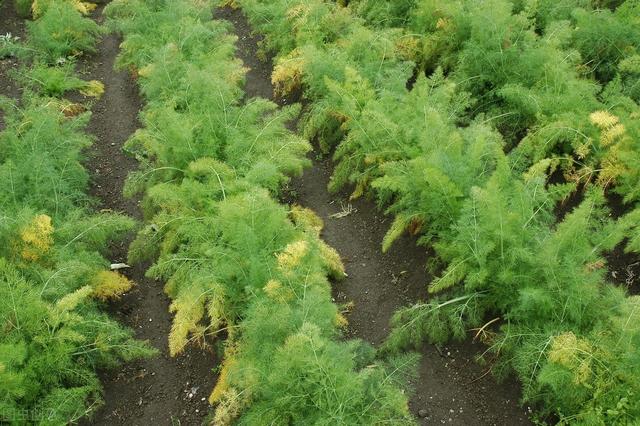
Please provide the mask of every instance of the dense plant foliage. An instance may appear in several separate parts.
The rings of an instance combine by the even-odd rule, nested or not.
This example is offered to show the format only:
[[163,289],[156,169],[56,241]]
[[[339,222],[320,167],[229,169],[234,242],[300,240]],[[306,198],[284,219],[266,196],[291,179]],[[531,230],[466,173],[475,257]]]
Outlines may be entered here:
[[[84,106],[50,96],[63,94],[55,87],[88,89],[87,83],[74,76],[71,66],[54,69],[55,83],[43,84],[45,67],[35,64],[20,80],[25,94],[20,101],[1,98],[0,105],[5,114],[5,128],[0,134],[0,348],[0,422],[12,424],[68,424],[92,413],[101,403],[101,388],[96,371],[127,361],[154,354],[146,344],[133,340],[131,330],[125,329],[101,311],[100,302],[115,298],[130,289],[133,283],[124,276],[108,270],[108,263],[104,257],[109,242],[121,237],[133,227],[133,221],[121,215],[91,212],[91,199],[86,195],[88,175],[80,163],[81,150],[91,145],[91,139],[82,132],[89,118]],[[46,32],[65,24],[61,21],[52,26],[50,20],[31,23],[28,36],[51,37]],[[39,58],[59,54],[36,42],[30,49],[18,49],[32,56],[23,60],[36,63]],[[31,78],[42,84],[39,93],[32,92]]]
[[32,23],[28,23],[29,31],[29,43],[36,49],[41,52],[48,62],[53,63],[69,56],[94,51],[96,42],[101,33],[101,27],[91,19],[86,19],[71,3],[63,1],[59,2],[53,0],[47,7],[41,17]]
[[145,165],[141,171],[129,177],[127,192],[144,191],[144,209],[147,225],[130,248],[130,261],[147,258],[154,261],[147,275],[165,280],[175,316],[169,340],[170,353],[179,355],[190,342],[206,343],[209,336],[226,333],[225,360],[210,401],[217,405],[212,424],[411,424],[406,397],[399,386],[415,361],[413,356],[399,356],[388,365],[376,359],[375,351],[363,342],[341,340],[340,329],[347,322],[331,300],[329,278],[341,279],[345,274],[338,254],[318,238],[323,222],[310,211],[299,207],[284,208],[274,200],[286,181],[303,170],[310,144],[287,129],[286,124],[300,113],[298,105],[280,109],[266,99],[243,100],[244,68],[234,56],[234,39],[225,23],[211,20],[211,4],[203,1],[114,1],[106,9],[111,25],[125,36],[117,64],[135,73],[147,103],[141,117],[145,126],[127,142],[127,149]]
[[[640,418],[640,377],[637,370],[640,336],[637,320],[638,299],[607,282],[605,254],[626,240],[628,251],[638,250],[637,209],[617,221],[611,217],[606,201],[613,192],[622,196],[628,211],[635,205],[640,187],[638,179],[637,31],[638,2],[605,2],[581,0],[553,1],[367,1],[333,2],[318,0],[280,1],[238,0],[255,27],[266,36],[264,48],[276,54],[276,67],[272,79],[280,94],[302,90],[311,103],[306,119],[305,136],[318,140],[322,149],[335,151],[336,168],[329,187],[334,190],[353,185],[352,197],[373,196],[396,217],[382,244],[385,251],[402,232],[421,234],[420,242],[434,247],[438,256],[433,271],[437,277],[429,286],[431,300],[399,311],[385,349],[393,351],[428,340],[436,342],[465,337],[469,328],[477,328],[492,353],[500,355],[492,370],[504,376],[514,371],[523,384],[525,401],[542,403],[542,414],[554,413],[564,422],[583,424],[629,424]],[[582,202],[558,223],[555,210],[577,191]]]
[[[51,7],[55,8],[71,6],[74,10],[84,15],[86,15],[97,7],[97,4],[102,2],[87,2],[80,0],[13,0],[15,9],[18,15],[24,18],[30,18],[37,19],[43,16],[48,10]],[[88,28],[93,22],[82,22],[76,19],[75,16],[64,11],[62,15],[71,19],[67,22],[81,23],[83,28]],[[55,38],[61,34],[52,34]],[[82,31],[78,31],[76,35],[80,35]],[[57,25],[61,25],[60,21]]]

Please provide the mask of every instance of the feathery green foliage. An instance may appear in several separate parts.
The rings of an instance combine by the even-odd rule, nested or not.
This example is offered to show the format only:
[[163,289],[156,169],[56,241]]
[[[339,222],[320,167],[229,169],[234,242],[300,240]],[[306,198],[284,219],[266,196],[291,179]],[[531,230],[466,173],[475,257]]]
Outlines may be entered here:
[[[266,35],[266,46],[278,55],[273,80],[277,91],[286,93],[302,88],[311,105],[305,121],[305,136],[318,139],[323,150],[335,146],[336,167],[330,189],[354,185],[354,197],[373,194],[395,219],[383,243],[384,251],[405,230],[423,235],[421,242],[432,244],[446,269],[428,288],[436,294],[430,301],[398,311],[386,350],[465,337],[470,327],[479,327],[479,335],[500,358],[492,370],[503,375],[514,372],[524,385],[524,400],[542,403],[542,414],[553,413],[569,424],[631,424],[638,416],[638,373],[631,367],[638,354],[637,297],[629,297],[606,281],[604,253],[628,237],[628,251],[638,251],[637,209],[616,223],[608,215],[603,189],[621,194],[628,205],[638,198],[638,142],[637,2],[633,1],[426,0],[417,2],[358,1],[344,2],[238,0],[253,25]],[[584,201],[558,224],[555,207],[574,191],[583,191]],[[322,23],[333,17],[343,25],[337,38],[303,17],[308,10],[321,11]],[[368,47],[349,52],[357,39],[368,42]],[[550,184],[552,174],[566,183]],[[408,81],[412,65],[417,79]],[[501,319],[499,330],[489,327]]]
[[402,27],[406,25],[412,11],[416,8],[418,1],[414,0],[402,0],[398,1],[386,0],[379,1],[365,0],[357,0],[349,2],[349,5],[357,15],[363,17],[366,21],[372,25],[382,27]]
[[[171,310],[175,315],[169,340],[169,352],[177,355],[192,341],[202,342],[224,330],[227,336],[224,366],[209,400],[217,406],[213,424],[253,424],[267,422],[291,424],[412,424],[405,395],[398,388],[415,361],[414,356],[401,356],[388,368],[374,357],[374,350],[366,344],[340,341],[339,328],[345,320],[331,301],[329,278],[343,278],[344,270],[338,254],[319,239],[319,220],[310,212],[283,208],[274,199],[288,179],[302,172],[310,145],[285,127],[299,112],[299,106],[278,109],[274,103],[261,99],[243,100],[242,83],[245,71],[234,55],[234,38],[229,35],[227,24],[211,20],[209,4],[188,1],[158,2],[138,1],[113,1],[106,9],[111,26],[125,35],[117,65],[135,72],[147,103],[142,115],[144,127],[128,140],[126,149],[144,163],[144,169],[128,178],[127,192],[144,191],[144,213],[148,225],[130,247],[130,260],[153,259],[148,276],[166,279],[165,290],[172,299]],[[317,9],[299,12],[308,20],[319,23],[323,2],[316,2]]]
[[613,79],[616,75],[619,62],[627,57],[640,53],[638,50],[640,45],[640,30],[637,25],[640,21],[640,5],[633,1],[626,1],[613,12],[607,9],[592,11],[577,9],[572,12],[572,17],[575,22],[575,30],[572,36],[571,45],[581,53],[583,62],[598,80],[605,83]]
[[84,90],[89,88],[89,83],[77,77],[74,73],[74,63],[66,63],[59,66],[48,66],[40,64],[34,64],[31,68],[23,69],[16,73],[16,80],[20,81],[22,86],[33,90],[44,96],[55,97],[62,97],[66,92],[74,90]]
[[0,179],[2,187],[0,198],[0,205],[14,209],[30,204],[55,215],[71,210],[74,205],[87,201],[85,193],[88,177],[79,160],[80,150],[90,145],[90,139],[81,132],[89,117],[85,114],[70,120],[62,112],[63,102],[53,99],[48,102],[36,97],[24,99],[25,106],[21,110],[12,104],[7,104],[6,113],[7,128],[0,137],[3,150],[0,156]]
[[[613,370],[625,372],[635,356],[633,347],[639,336],[640,329],[612,325],[633,318],[636,301],[604,281],[604,265],[602,254],[619,242],[620,237],[602,205],[604,200],[600,194],[594,192],[555,229],[551,228],[553,200],[567,191],[562,189],[546,191],[540,175],[520,184],[504,167],[500,167],[484,189],[475,188],[454,231],[455,238],[436,244],[437,252],[450,266],[429,286],[432,292],[450,291],[447,298],[402,310],[393,318],[396,327],[387,343],[387,349],[419,343],[424,340],[443,341],[451,336],[463,338],[467,327],[482,327],[482,319],[491,314],[501,314],[505,321],[498,334],[488,332],[485,339],[491,350],[501,355],[502,362],[493,368],[502,374],[514,371],[523,383],[525,399],[544,402],[543,407],[577,421],[613,424],[625,424],[639,415],[640,406],[633,402],[639,383],[634,374],[621,374],[611,378],[607,372]],[[582,343],[573,347],[564,339],[576,339]]]
[[23,50],[22,46],[20,42],[20,38],[10,33],[6,33],[4,34],[0,34],[0,59],[11,57],[16,57]]
[[[90,145],[91,140],[83,131],[89,117],[86,107],[53,97],[73,88],[85,90],[89,84],[74,76],[71,65],[54,68],[41,65],[39,59],[59,55],[55,46],[40,44],[37,51],[20,47],[20,52],[28,52],[27,62],[34,65],[17,78],[25,91],[20,103],[1,98],[0,107],[4,110],[6,127],[0,134],[0,284],[0,383],[0,422],[11,424],[70,424],[92,413],[101,405],[101,387],[97,374],[97,369],[112,368],[123,362],[150,356],[156,353],[147,344],[133,339],[133,332],[123,327],[103,313],[99,302],[118,297],[133,284],[123,276],[108,270],[108,263],[103,256],[110,242],[123,237],[135,225],[131,219],[117,214],[93,214],[87,191],[88,175],[80,163],[81,151]],[[50,17],[42,23],[38,21],[31,24],[30,31],[40,37],[65,24]]]
[[[0,201],[0,320],[6,325],[0,334],[0,359],[0,404],[3,421],[18,422],[25,420],[38,424],[61,424],[76,420],[94,411],[99,405],[101,388],[96,373],[96,369],[116,366],[119,362],[151,355],[153,351],[141,342],[133,340],[131,331],[124,329],[101,312],[94,298],[101,283],[95,279],[108,265],[100,253],[114,239],[122,237],[134,225],[130,219],[117,215],[89,215],[87,210],[86,173],[79,163],[80,150],[90,142],[81,132],[87,117],[67,118],[60,109],[60,101],[27,95],[23,102],[23,110],[13,106],[7,109],[7,127],[0,135],[0,144],[5,148],[0,159],[0,168],[4,187]],[[31,413],[31,419],[22,419],[21,413]],[[109,293],[111,297],[117,297],[119,293]]]
[[95,52],[95,44],[102,33],[102,28],[91,19],[84,18],[78,10],[69,2],[62,1],[60,2],[51,2],[42,16],[33,22],[27,22],[28,34],[28,42],[30,47],[40,52],[44,60],[49,64],[71,56],[76,56],[84,52]]

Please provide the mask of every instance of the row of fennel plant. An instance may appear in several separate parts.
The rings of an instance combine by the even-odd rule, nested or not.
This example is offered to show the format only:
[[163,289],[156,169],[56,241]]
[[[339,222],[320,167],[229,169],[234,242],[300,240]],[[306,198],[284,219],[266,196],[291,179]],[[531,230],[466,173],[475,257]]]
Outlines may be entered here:
[[5,114],[5,126],[0,138],[0,424],[27,424],[58,425],[75,423],[82,417],[90,415],[102,404],[101,386],[96,370],[114,367],[123,362],[153,355],[154,351],[144,343],[134,340],[132,331],[121,327],[102,310],[103,302],[117,297],[131,288],[133,282],[111,270],[105,257],[109,243],[124,236],[135,224],[130,218],[114,213],[95,213],[94,203],[88,195],[88,174],[81,164],[82,151],[91,145],[92,139],[83,132],[91,113],[85,112],[89,103],[72,103],[61,96],[67,91],[76,90],[90,96],[98,96],[102,89],[101,83],[81,80],[73,74],[74,57],[95,47],[100,31],[97,25],[77,12],[70,2],[40,2],[40,18],[27,24],[27,39],[24,43],[7,37],[0,44],[2,55],[18,55],[24,66],[15,76],[24,91],[21,99],[0,98],[0,106]]
[[[394,329],[384,347],[391,352],[423,342],[465,337],[471,327],[489,346],[484,359],[500,355],[491,369],[501,377],[514,372],[523,384],[523,400],[541,405],[540,415],[555,414],[565,423],[592,424],[633,424],[640,416],[640,352],[639,299],[607,282],[605,254],[627,237],[630,249],[637,249],[637,210],[618,221],[612,219],[603,193],[614,190],[632,204],[638,191],[638,108],[634,84],[635,1],[622,2],[614,12],[599,9],[596,2],[568,1],[555,10],[555,2],[463,1],[350,1],[348,7],[324,0],[277,1],[237,0],[255,28],[265,35],[264,49],[277,55],[272,81],[281,95],[303,90],[311,104],[305,119],[305,136],[317,139],[325,151],[335,147],[336,165],[329,190],[354,185],[353,197],[372,195],[395,219],[381,246],[387,251],[398,236],[407,231],[420,235],[420,243],[434,247],[437,254],[432,270],[438,275],[428,287],[434,298],[399,311],[393,319]],[[599,27],[620,43],[620,56],[606,50],[596,62],[591,47],[598,44]],[[576,190],[582,191],[583,201],[558,224],[554,209]],[[550,174],[560,171],[565,183],[550,183]],[[559,20],[571,9],[575,22]],[[414,71],[417,79],[406,88]],[[618,37],[622,27],[629,37]]]
[[136,77],[147,104],[141,116],[144,126],[127,141],[126,150],[139,159],[143,167],[128,178],[127,193],[144,192],[143,208],[147,226],[130,247],[130,261],[153,260],[148,276],[166,281],[165,290],[172,300],[170,308],[175,314],[169,338],[170,354],[177,355],[191,342],[207,343],[214,336],[226,336],[224,362],[209,401],[217,407],[211,424],[413,424],[401,385],[416,357],[403,356],[382,362],[371,346],[358,341],[343,341],[340,328],[347,322],[331,299],[329,278],[339,280],[345,275],[339,255],[319,238],[322,222],[310,209],[283,206],[275,200],[283,184],[306,167],[309,144],[285,127],[299,112],[298,105],[281,108],[260,97],[243,101],[244,66],[234,57],[236,37],[230,34],[228,23],[212,20],[212,3],[205,1],[116,0],[105,9],[111,26],[124,36],[117,65],[130,70]]

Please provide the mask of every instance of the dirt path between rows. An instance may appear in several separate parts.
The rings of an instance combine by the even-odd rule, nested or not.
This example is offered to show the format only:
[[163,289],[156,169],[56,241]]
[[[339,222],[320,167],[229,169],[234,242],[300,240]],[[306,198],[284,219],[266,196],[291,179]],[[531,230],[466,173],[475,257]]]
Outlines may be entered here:
[[[26,30],[25,25],[25,21],[17,16],[12,1],[6,0],[0,3],[0,35],[10,34],[15,37],[24,38]],[[19,99],[21,95],[21,91],[9,75],[12,70],[17,69],[19,64],[16,58],[0,58],[0,96],[4,96],[15,100]],[[4,117],[4,112],[0,109],[0,132],[5,128]]]
[[[382,239],[392,219],[380,214],[372,202],[362,200],[352,203],[353,213],[339,219],[330,217],[348,207],[348,195],[331,195],[326,191],[332,168],[331,160],[318,158],[316,152],[310,156],[314,165],[291,184],[291,191],[297,203],[312,209],[324,219],[326,225],[321,237],[338,251],[344,260],[349,276],[347,280],[334,286],[334,296],[337,303],[353,301],[356,305],[349,317],[349,337],[360,338],[377,345],[388,335],[390,316],[399,308],[426,297],[426,286],[429,277],[424,273],[428,253],[416,246],[413,239],[406,237],[396,242],[390,253],[383,254],[380,249]],[[419,369],[420,377],[414,384],[415,394],[410,403],[412,411],[423,425],[445,424],[452,425],[531,425],[523,409],[517,404],[520,393],[519,385],[515,381],[499,384],[472,360],[481,349],[481,345],[468,342],[460,345],[451,345],[441,348],[425,345]],[[270,76],[272,69],[271,60],[260,61],[256,51],[260,37],[254,35],[248,22],[239,10],[224,8],[216,11],[216,18],[230,20],[238,37],[238,55],[250,69],[245,87],[248,96],[262,96],[273,100]]]
[[[201,424],[209,409],[207,398],[215,382],[214,369],[216,357],[209,351],[191,347],[181,357],[171,358],[168,353],[168,337],[172,318],[168,311],[170,301],[163,291],[163,283],[145,278],[144,274],[148,265],[136,265],[124,273],[138,285],[108,309],[123,324],[134,329],[137,338],[148,341],[161,352],[158,357],[126,365],[117,372],[106,372],[101,375],[104,387],[105,404],[87,424],[109,426],[118,424],[130,426],[193,425]],[[86,166],[92,177],[91,192],[100,202],[98,208],[127,213],[130,217],[140,218],[139,199],[128,200],[123,197],[122,190],[127,174],[137,168],[137,162],[122,152],[123,143],[140,125],[137,118],[142,103],[135,83],[126,72],[115,72],[113,66],[121,40],[115,34],[103,37],[96,54],[86,56],[79,62],[79,70],[85,79],[97,79],[105,83],[105,93],[92,109],[93,113],[87,131],[95,137],[95,142],[88,155]],[[126,254],[132,234],[129,239],[112,247],[111,262],[126,262]],[[98,23],[102,21],[101,8],[93,14]]]

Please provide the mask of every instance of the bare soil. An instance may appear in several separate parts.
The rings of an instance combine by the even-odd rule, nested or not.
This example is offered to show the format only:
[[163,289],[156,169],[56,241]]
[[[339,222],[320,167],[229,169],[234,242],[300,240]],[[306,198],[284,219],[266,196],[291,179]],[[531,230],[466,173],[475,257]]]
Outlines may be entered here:
[[[360,338],[376,345],[382,342],[389,333],[389,319],[397,309],[427,297],[426,286],[429,280],[424,268],[429,254],[424,249],[417,247],[413,238],[405,237],[396,242],[389,254],[381,253],[381,241],[392,219],[379,213],[374,204],[366,200],[351,202],[352,213],[342,218],[331,218],[333,214],[349,209],[348,195],[344,194],[330,195],[326,189],[333,166],[331,161],[312,152],[313,166],[305,171],[303,176],[291,183],[290,193],[297,203],[312,209],[326,222],[322,236],[325,241],[338,250],[345,263],[349,277],[334,287],[336,303],[355,302],[355,307],[349,315],[348,337]],[[439,348],[425,344],[419,369],[419,379],[413,384],[415,391],[410,403],[411,410],[423,425],[447,424],[452,425],[531,425],[526,412],[518,403],[520,392],[518,383],[512,380],[499,384],[472,359],[483,349],[482,345],[468,341]],[[249,23],[239,10],[225,8],[216,10],[216,18],[230,20],[238,37],[238,55],[250,69],[245,86],[248,97],[261,96],[273,100],[273,90],[270,80],[272,68],[271,60],[261,61],[258,52],[260,37],[253,34]],[[284,104],[288,100],[276,100]]]
[[[636,253],[625,253],[624,249],[628,242],[625,240],[610,252],[605,254],[609,275],[609,279],[615,284],[621,287],[626,288],[630,295],[636,295],[640,294],[640,254]],[[609,190],[606,195],[611,214],[614,219],[618,219],[631,211],[636,206],[633,204],[624,204],[621,196]]]
[[[148,266],[143,264],[125,270],[125,274],[137,283],[136,287],[107,309],[124,325],[133,328],[138,339],[146,340],[160,352],[159,356],[124,366],[120,371],[102,372],[105,404],[87,424],[98,425],[194,425],[202,423],[209,410],[207,398],[215,383],[216,357],[212,350],[189,347],[182,356],[171,358],[168,353],[168,337],[172,318],[168,310],[170,301],[163,291],[163,283],[146,278],[144,274]],[[88,159],[85,165],[91,174],[91,193],[99,202],[97,208],[121,212],[140,219],[139,198],[127,199],[121,193],[127,174],[137,168],[137,162],[122,151],[123,142],[140,126],[137,116],[142,104],[135,83],[126,72],[115,72],[113,66],[121,41],[117,35],[107,35],[99,44],[97,53],[81,58],[78,66],[85,79],[97,79],[105,83],[105,94],[93,105],[92,114],[87,131],[95,137],[95,143],[87,154]],[[115,262],[126,262],[127,248],[133,236],[112,247],[110,261]],[[102,22],[101,7],[93,14],[98,22]]]
[[21,18],[16,14],[13,0],[5,0],[0,3],[0,34],[11,33],[13,36],[24,37],[26,28],[24,19]]
[[606,254],[606,258],[610,281],[617,285],[626,289],[630,295],[640,295],[640,255],[636,253],[625,253],[624,248],[626,245],[626,240],[624,242],[615,247],[612,251]]
[[[612,250],[604,254],[608,274],[606,278],[611,283],[615,285],[626,289],[630,295],[635,295],[640,294],[640,254],[631,252],[627,254],[624,250],[628,242],[624,240]],[[607,190],[605,194],[610,214],[612,219],[617,220],[634,209],[635,205],[634,203],[625,204],[622,197],[611,190]],[[581,185],[578,189],[565,200],[557,204],[555,211],[558,224],[575,208],[579,206],[584,199],[584,192],[585,188]],[[550,178],[550,183],[567,183],[565,179],[560,171],[556,171]]]
[[[0,36],[9,33],[22,39],[25,37],[25,21],[17,16],[11,0],[4,0],[0,5]],[[19,99],[21,95],[20,89],[10,77],[9,74],[11,70],[17,69],[19,64],[17,59],[13,58],[0,59],[0,96],[4,96],[13,99]],[[5,125],[4,120],[4,112],[0,109],[0,132],[4,129]]]

